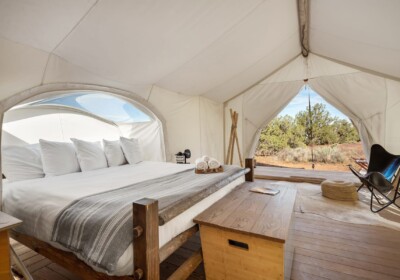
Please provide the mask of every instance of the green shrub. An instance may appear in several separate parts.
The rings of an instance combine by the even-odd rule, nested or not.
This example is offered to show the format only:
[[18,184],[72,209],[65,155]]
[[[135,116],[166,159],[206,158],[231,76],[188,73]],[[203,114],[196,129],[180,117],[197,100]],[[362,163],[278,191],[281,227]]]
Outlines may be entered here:
[[344,162],[344,158],[340,150],[336,145],[331,145],[333,146],[326,146],[316,147],[314,150],[314,162],[327,163],[342,163]]
[[[344,163],[345,157],[337,146],[321,146],[313,149],[313,158],[315,163]],[[278,159],[282,161],[289,162],[312,162],[312,155],[311,148],[307,147],[303,148],[299,148],[291,149],[287,148],[281,151],[277,155]]]
[[[302,160],[309,155],[302,150],[296,150],[300,148],[304,149],[307,145],[327,145],[349,143],[354,143],[360,141],[357,130],[351,122],[331,116],[324,104],[317,103],[311,107],[311,123],[308,107],[304,110],[299,112],[294,118],[290,116],[282,116],[274,118],[262,131],[260,137],[256,155],[263,156],[278,155],[286,161],[292,161],[288,159],[293,157],[294,161]],[[332,151],[333,147],[325,146],[320,149],[315,151],[315,155],[318,162],[344,162],[343,156],[339,155],[339,150]],[[295,149],[296,151],[292,152],[284,151],[288,149]]]

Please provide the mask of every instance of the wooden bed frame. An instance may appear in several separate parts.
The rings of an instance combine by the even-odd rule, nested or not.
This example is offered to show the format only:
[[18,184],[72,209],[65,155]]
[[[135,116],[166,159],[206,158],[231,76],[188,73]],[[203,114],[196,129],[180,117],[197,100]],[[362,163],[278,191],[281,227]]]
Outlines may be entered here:
[[[54,247],[45,242],[33,237],[13,231],[10,232],[10,236],[14,239],[54,262],[60,265],[86,280],[160,280],[160,264],[172,254],[192,236],[198,232],[198,224],[192,227],[178,235],[162,247],[159,248],[158,200],[144,198],[133,203],[133,232],[134,240],[133,245],[134,267],[134,272],[132,276],[111,276],[94,270],[72,253],[61,250]],[[202,255],[201,248],[188,258],[168,279],[170,280],[187,279],[202,261]],[[245,159],[245,166],[251,170],[245,176],[246,181],[254,181],[254,159]]]

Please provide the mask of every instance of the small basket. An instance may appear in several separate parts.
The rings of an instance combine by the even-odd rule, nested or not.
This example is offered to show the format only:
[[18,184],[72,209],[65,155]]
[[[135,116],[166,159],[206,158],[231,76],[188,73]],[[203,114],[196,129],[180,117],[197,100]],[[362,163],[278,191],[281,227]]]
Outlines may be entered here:
[[326,180],[321,183],[322,196],[335,200],[346,201],[356,201],[360,198],[358,198],[357,186],[354,182],[335,181]]
[[195,169],[195,173],[198,174],[203,174],[220,173],[224,171],[224,170],[222,166],[219,167],[214,169],[212,169],[208,168],[207,170]]

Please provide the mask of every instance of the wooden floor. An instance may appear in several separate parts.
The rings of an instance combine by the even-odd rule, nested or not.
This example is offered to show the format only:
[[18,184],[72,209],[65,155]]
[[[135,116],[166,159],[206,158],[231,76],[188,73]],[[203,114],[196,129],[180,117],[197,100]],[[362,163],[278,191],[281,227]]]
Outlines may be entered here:
[[[319,216],[310,214],[295,213],[295,231],[294,235],[295,253],[291,279],[298,280],[333,279],[337,280],[360,279],[387,280],[392,279],[400,279],[400,232],[385,228],[339,222]],[[36,279],[45,280],[63,280],[80,278],[32,251],[20,244],[13,242],[14,247],[18,254]],[[162,264],[162,279],[166,279],[190,254],[200,247],[199,237],[195,236]],[[205,279],[203,267],[199,266],[189,279]]]

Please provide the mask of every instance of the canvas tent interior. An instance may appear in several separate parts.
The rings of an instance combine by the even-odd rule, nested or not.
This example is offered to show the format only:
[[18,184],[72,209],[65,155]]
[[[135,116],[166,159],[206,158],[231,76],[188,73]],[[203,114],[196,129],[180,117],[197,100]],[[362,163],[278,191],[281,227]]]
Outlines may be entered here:
[[[158,161],[174,161],[174,154],[187,148],[192,151],[192,160],[206,153],[222,162],[227,151],[231,122],[229,114],[231,108],[239,113],[237,132],[240,149],[245,157],[253,157],[261,129],[281,111],[306,83],[316,92],[349,117],[359,131],[366,154],[373,143],[378,143],[394,154],[400,154],[400,133],[397,127],[400,114],[400,0],[161,0],[142,1],[124,0],[0,0],[0,121],[1,129],[0,146],[38,142],[39,138],[68,142],[71,137],[87,140],[115,139],[121,136],[140,138],[145,158]],[[318,254],[313,257],[300,255],[314,271],[326,270],[337,269],[336,279],[350,278],[350,273],[357,277],[377,278],[398,273],[398,264],[391,262],[400,242],[394,231],[373,230],[369,223],[363,228],[343,221],[336,231],[332,230],[338,223],[328,220],[317,220],[313,214],[311,232],[304,233],[307,239],[330,245],[325,260],[321,251],[307,247]],[[125,176],[119,176],[112,167],[94,170],[93,188],[87,187],[84,172],[79,173],[80,163],[69,176],[81,177],[84,187],[58,176],[43,179],[62,181],[66,195],[50,184],[39,190],[34,184],[21,182],[20,188],[10,188],[6,180],[0,181],[0,211],[4,194],[26,213],[39,215],[21,218],[27,227],[41,218],[55,218],[56,211],[48,211],[44,204],[62,208],[61,200],[68,204],[75,195],[87,195],[86,191],[99,190],[100,181],[106,190],[131,185],[136,180],[158,179],[164,194],[169,194],[169,189],[163,185],[167,179],[158,175],[171,169],[188,169],[190,176],[196,176],[190,166],[152,162],[142,163],[161,167],[148,168],[144,173],[132,163],[115,170],[135,170]],[[159,256],[158,192],[144,186],[145,203],[128,201],[127,207],[135,226],[127,225],[139,239],[132,243],[133,250],[124,248],[132,256],[124,259],[135,274],[139,262],[150,263],[154,271],[158,270]],[[119,99],[137,108],[148,117],[147,121],[117,121],[78,107],[48,102],[57,98],[72,97],[82,94],[89,97],[102,94]],[[274,226],[282,224],[279,214],[284,213],[291,220],[296,193],[292,191],[291,206],[278,195],[279,204],[260,205],[249,199],[240,205],[251,205],[250,210],[264,209],[259,219],[252,214],[254,224],[276,231]],[[177,220],[176,225],[182,226],[167,244],[176,247],[173,240],[198,225],[192,224],[196,214],[189,208],[184,223]],[[345,208],[340,207],[339,217],[374,216],[368,211],[351,213]],[[239,217],[249,225],[247,208],[238,215],[231,215],[233,211],[216,211],[235,219]],[[224,194],[196,209],[201,212],[232,189],[226,188]],[[242,174],[230,187],[235,187],[253,174]],[[52,222],[39,220],[44,226],[39,228],[52,233]],[[185,185],[171,180],[171,186],[187,191]],[[24,198],[8,195],[15,190],[25,192]],[[325,239],[314,238],[317,230],[328,234]],[[246,160],[247,167],[253,168],[253,160]],[[294,228],[306,227],[306,219]],[[71,270],[83,267],[72,262]],[[263,217],[273,217],[278,213],[277,222]],[[264,267],[248,257],[254,266]],[[199,248],[197,256],[200,263],[202,256]],[[128,153],[119,150],[125,160]],[[234,164],[240,162],[235,152]],[[60,200],[50,200],[51,193]],[[73,147],[71,153],[74,160],[76,151]],[[67,161],[63,158],[59,161],[64,165]],[[374,236],[385,236],[373,241]],[[90,246],[97,251],[102,247]],[[139,208],[141,214],[133,215]]]
[[[160,118],[164,130],[166,161],[173,161],[173,154],[186,148],[191,148],[194,158],[202,154],[210,154],[222,160],[227,143],[230,124],[227,111],[232,108],[239,112],[238,134],[240,144],[245,156],[252,156],[260,128],[275,116],[299,91],[306,78],[311,87],[329,102],[349,116],[359,130],[366,150],[372,143],[381,143],[394,153],[400,153],[400,133],[396,128],[400,113],[400,16],[400,2],[395,0],[347,0],[329,1],[323,0],[301,1],[290,0],[202,1],[108,1],[104,0],[70,1],[61,0],[25,1],[2,0],[0,4],[0,96],[2,113],[29,98],[44,98],[49,92],[87,90],[103,91],[130,99],[147,108]],[[302,48],[306,50],[307,57],[301,56]]]

